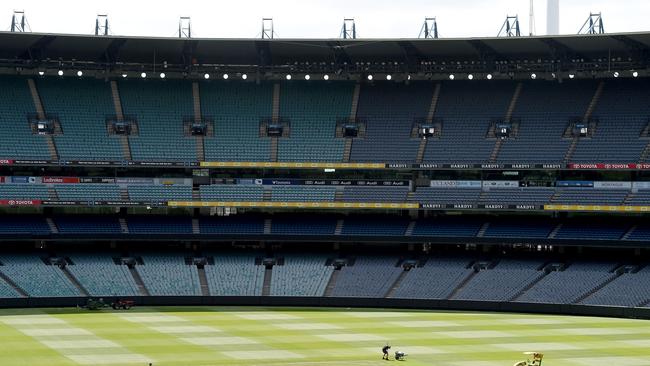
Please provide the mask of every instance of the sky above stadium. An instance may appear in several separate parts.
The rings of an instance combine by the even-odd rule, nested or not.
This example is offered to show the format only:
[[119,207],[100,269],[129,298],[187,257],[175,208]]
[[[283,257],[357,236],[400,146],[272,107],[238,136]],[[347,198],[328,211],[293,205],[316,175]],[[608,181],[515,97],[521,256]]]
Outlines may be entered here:
[[[277,38],[334,38],[339,36],[343,18],[355,18],[359,38],[413,38],[418,36],[425,16],[437,16],[440,37],[496,36],[507,15],[519,15],[523,35],[529,32],[529,1],[523,0],[291,0],[215,0],[211,1],[127,0],[80,1],[62,0],[1,0],[0,5],[0,30],[9,30],[13,10],[24,10],[32,32],[89,34],[94,32],[96,14],[109,14],[111,34],[120,35],[177,37],[179,16],[191,16],[194,38],[246,38],[259,37],[261,32],[261,18],[273,17]],[[591,12],[603,12],[604,25],[607,32],[650,31],[650,0],[560,0],[560,34],[575,34]],[[546,0],[535,0],[536,34],[546,34]]]

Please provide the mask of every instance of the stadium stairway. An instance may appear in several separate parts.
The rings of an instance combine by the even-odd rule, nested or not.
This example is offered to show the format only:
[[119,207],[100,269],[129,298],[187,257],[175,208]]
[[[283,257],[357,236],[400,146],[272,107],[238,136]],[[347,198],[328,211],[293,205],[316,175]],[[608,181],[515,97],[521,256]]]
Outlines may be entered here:
[[464,278],[460,283],[449,295],[446,299],[449,300],[454,299],[457,294],[478,274],[478,270],[475,269]]
[[[441,83],[437,83],[434,88],[434,92],[432,96],[431,102],[428,113],[426,119],[426,124],[432,124],[440,94],[441,87]],[[423,161],[426,150],[428,139],[422,138],[419,145],[415,162],[419,164]]]
[[563,223],[560,223],[549,233],[548,238],[550,239],[554,239],[558,233],[562,228],[563,227]]
[[51,233],[55,234],[59,233],[58,227],[52,218],[49,217],[45,219],[50,229]]
[[59,267],[60,269],[68,279],[78,290],[83,296],[90,296],[89,292],[86,289],[78,280],[67,268],[68,267],[64,265]]
[[200,234],[200,228],[199,219],[197,218],[193,218],[192,221],[192,233],[195,234]]
[[150,296],[150,294],[143,281],[142,278],[137,270],[136,266],[129,266],[129,270],[137,286],[139,294],[142,296]]
[[[37,112],[37,115],[40,120],[45,120],[46,116],[42,101],[39,94],[34,80],[30,78],[31,79],[27,79],[28,84],[34,105]],[[59,157],[56,145],[52,135],[46,135],[46,142],[48,146],[48,150],[50,155],[50,159],[54,161],[58,161]]]
[[412,236],[414,230],[417,222],[415,221],[410,221],[407,227],[404,235],[407,236]]
[[394,293],[395,293],[396,289],[398,289],[401,283],[409,273],[409,270],[403,269],[403,270],[392,285],[391,286],[384,297],[389,298],[393,297]]
[[[513,114],[522,91],[523,87],[523,83],[519,82],[516,86],[504,118],[504,122],[511,122]],[[490,163],[494,163],[497,161],[499,153],[503,144],[507,141],[505,139],[497,138],[489,159]],[[513,136],[516,136],[516,132],[515,134],[513,130]]]
[[[120,96],[117,81],[113,80],[110,83],[111,89],[111,93],[116,115],[118,121],[124,121],[124,116]],[[120,136],[120,140],[123,156],[125,160],[132,160],[130,144],[129,139],[127,135]]]
[[343,228],[344,224],[344,220],[340,219],[341,220],[337,220],[336,226],[335,230],[334,235],[341,235]]
[[[194,122],[202,122],[201,105],[200,90],[199,83],[195,81],[192,84],[193,104]],[[197,157],[199,161],[205,161],[204,137],[201,135],[199,135],[195,137],[196,139],[196,151]]]
[[[356,121],[361,85],[357,83],[354,88],[352,99],[350,116],[348,121],[352,123]],[[353,138],[346,138],[343,153],[342,162],[350,162],[350,157],[352,149]]]
[[621,238],[621,240],[628,240],[629,238],[634,232],[638,227],[638,225],[632,225],[627,231]]
[[573,301],[572,304],[578,304],[580,303],[618,278],[626,272],[618,269],[624,266],[619,266],[614,270],[615,276],[610,277],[605,280],[590,290]]
[[[604,81],[600,81],[598,85],[588,106],[582,119],[583,122],[586,123],[590,122],[591,117],[593,113],[602,94],[604,87]],[[569,163],[572,159],[575,152],[578,146],[580,138],[574,136],[564,157],[564,164]],[[590,125],[590,129],[594,130],[593,129]],[[592,133],[596,133],[593,130]]]
[[332,272],[329,280],[326,286],[323,296],[328,297],[332,296],[333,290],[335,289],[337,280],[340,273],[341,273],[340,269],[335,268]]
[[205,271],[205,269],[203,265],[197,265],[197,267],[199,282],[202,296],[210,296],[210,292],[207,277]]
[[4,280],[7,284],[11,287],[22,297],[27,297],[29,296],[26,291],[25,291],[20,287],[12,280],[2,272],[0,267],[0,279]]
[[57,201],[59,200],[58,194],[55,188],[56,187],[51,186],[47,188],[48,192],[48,197],[50,200]]
[[120,227],[122,235],[123,234],[128,234],[129,232],[129,230],[127,222],[125,218],[119,218]]
[[[276,83],[273,87],[272,106],[272,122],[278,122],[280,118],[280,84]],[[278,147],[279,143],[278,141],[278,137],[271,137],[270,140],[271,141],[270,148],[270,162],[278,162]]]
[[527,285],[523,288],[516,294],[507,301],[512,302],[514,302],[515,301],[525,293],[541,281],[550,273],[550,271],[545,270],[546,265],[545,263],[542,267],[542,272],[539,277],[534,280]]
[[120,190],[120,199],[125,201],[129,201],[130,199],[129,193],[128,191],[128,187],[121,187]]
[[484,222],[486,223],[483,223],[476,236],[477,237],[484,237],[484,236],[486,232],[489,227],[489,222]]
[[262,291],[262,296],[270,296],[271,289],[272,273],[272,266],[270,266],[265,269],[264,276]]

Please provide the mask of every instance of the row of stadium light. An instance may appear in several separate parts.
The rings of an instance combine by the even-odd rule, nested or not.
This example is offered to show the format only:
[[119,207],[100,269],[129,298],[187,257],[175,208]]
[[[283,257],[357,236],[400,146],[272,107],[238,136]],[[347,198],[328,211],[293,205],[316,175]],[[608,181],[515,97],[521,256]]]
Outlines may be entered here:
[[[630,70],[630,75],[635,78],[639,76],[638,70]],[[614,78],[618,78],[621,74],[618,70],[611,73]],[[243,80],[247,80],[249,76],[245,73],[243,73],[238,76]],[[222,78],[227,81],[231,76],[227,73],[223,73]],[[367,74],[367,81],[372,81],[375,77],[371,74]],[[385,79],[389,81],[393,79],[392,74],[386,74]],[[78,70],[75,74],[79,77],[83,76],[83,70]],[[530,79],[537,79],[537,73],[530,73]],[[449,80],[456,80],[456,74],[449,74]],[[202,76],[207,80],[211,78],[210,73],[206,73]],[[311,75],[306,73],[303,78],[306,80],[311,80]],[[485,78],[490,81],[494,76],[491,74],[486,74]],[[145,79],[148,76],[146,72],[141,72],[140,77]],[[328,81],[330,78],[328,74],[322,75],[322,79]],[[292,74],[286,74],[285,76],[286,80],[292,80]],[[575,73],[569,73],[568,76],[570,79],[574,79],[576,75]],[[467,79],[472,80],[475,78],[473,74],[467,74]],[[64,76],[64,71],[60,69],[56,72],[60,76]],[[162,79],[166,78],[166,74],[162,72],[158,75]],[[120,75],[124,78],[128,77],[128,73],[123,73]],[[46,73],[42,70],[37,73],[42,76]],[[556,73],[551,73],[552,77],[556,79]],[[409,74],[406,79],[411,81],[411,77]]]

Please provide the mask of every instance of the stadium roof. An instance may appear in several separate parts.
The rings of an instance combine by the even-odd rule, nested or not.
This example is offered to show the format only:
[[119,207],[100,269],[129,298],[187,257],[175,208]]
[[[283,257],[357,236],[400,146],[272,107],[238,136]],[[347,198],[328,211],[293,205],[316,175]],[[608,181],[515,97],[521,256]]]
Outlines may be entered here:
[[171,65],[257,65],[262,67],[300,63],[354,64],[364,62],[380,63],[385,62],[407,65],[418,65],[424,62],[494,62],[530,60],[530,63],[551,60],[564,62],[623,61],[638,69],[643,69],[647,66],[650,47],[650,33],[630,33],[587,35],[446,39],[268,39],[200,39],[76,35],[0,32],[0,61],[3,66],[37,66],[47,61],[94,63],[98,65],[133,64],[149,65],[167,63]]

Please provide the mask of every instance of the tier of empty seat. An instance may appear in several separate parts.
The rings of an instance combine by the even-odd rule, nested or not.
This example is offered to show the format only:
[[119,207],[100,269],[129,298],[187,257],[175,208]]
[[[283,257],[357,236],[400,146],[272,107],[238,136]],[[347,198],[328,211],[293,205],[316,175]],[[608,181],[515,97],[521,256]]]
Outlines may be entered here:
[[260,137],[260,119],[272,117],[272,103],[273,91],[272,84],[266,83],[252,83],[230,82],[201,82],[200,87],[200,100],[202,113],[205,118],[214,120],[214,137],[204,138],[205,160],[220,161],[269,161],[271,156],[270,149],[270,137]]
[[346,266],[340,269],[335,285],[330,296],[380,297],[384,297],[403,270],[401,267],[397,266],[397,257],[364,257],[356,258],[353,266]]
[[[619,306],[644,306],[650,302],[650,295],[647,290],[650,279],[650,268],[645,263],[621,266],[613,261],[603,262],[582,261],[572,262],[555,262],[540,258],[536,259],[499,258],[484,261],[474,259],[467,255],[423,256],[415,260],[399,260],[394,256],[362,255],[345,259],[346,265],[337,271],[327,262],[337,254],[311,253],[279,253],[274,256],[279,261],[270,271],[269,294],[273,296],[328,296],[425,299],[445,299],[487,301],[509,301],[543,303]],[[138,275],[151,296],[201,296],[200,271],[204,270],[209,294],[215,296],[262,296],[266,269],[261,260],[265,256],[254,252],[203,252],[207,261],[198,267],[191,259],[191,254],[183,252],[136,255],[135,273],[115,259],[120,255],[108,252],[81,252],[62,255],[56,258],[67,262],[65,269],[70,275],[56,265],[49,265],[41,256],[34,254],[0,254],[0,298],[23,297],[23,292],[32,297],[82,296],[76,282],[92,296],[136,296],[140,294],[136,283]],[[414,266],[406,270],[402,266],[407,264]]]
[[119,138],[115,135],[109,135],[107,125],[107,119],[115,114],[109,83],[104,80],[72,78],[44,78],[36,81],[46,114],[57,116],[63,133],[54,137],[59,157],[65,160],[110,160],[119,161],[124,159]]
[[168,80],[120,80],[119,88],[124,114],[128,116],[134,116],[138,125],[138,135],[129,136],[130,146],[133,160],[156,161],[198,161],[195,138],[185,136],[184,127],[184,120],[193,120],[193,107],[191,85],[188,81]]
[[0,261],[3,265],[0,268],[0,272],[7,276],[20,288],[26,292],[28,296],[39,297],[50,297],[81,296],[80,292],[66,277],[63,271],[57,265],[46,265],[39,255],[25,254],[14,254],[0,256]]
[[197,296],[201,294],[198,273],[196,266],[185,264],[183,256],[178,254],[149,254],[142,256],[144,265],[137,265],[136,269],[140,275],[147,289],[151,295],[166,296]]
[[350,83],[333,83],[323,84],[308,82],[289,82],[281,84],[280,92],[280,117],[288,119],[290,123],[290,138],[279,138],[278,153],[278,161],[287,161],[336,162],[343,159],[344,139],[335,137],[335,129],[338,119],[342,118],[347,119],[350,114],[354,84]]
[[513,239],[586,240],[633,241],[650,241],[650,227],[641,221],[568,219],[562,220],[552,220],[546,217],[531,217],[527,220],[520,217],[497,217],[490,219],[471,216],[444,216],[414,220],[399,216],[336,216],[332,215],[312,216],[281,215],[271,216],[245,215],[198,217],[194,223],[191,216],[130,215],[122,218],[108,215],[73,215],[53,216],[49,225],[44,216],[26,215],[0,216],[0,235],[12,236],[47,235],[83,235],[110,234],[159,235],[163,236],[200,234],[215,235],[263,235],[268,222],[269,235],[352,236],[387,237],[401,237],[406,236],[440,238],[475,238],[479,237]]
[[209,265],[205,266],[205,272],[209,288],[211,295],[218,296],[258,296],[262,295],[265,266],[255,264],[255,256],[243,254],[231,253],[225,254],[207,253],[214,257],[214,265]]
[[70,272],[81,284],[88,292],[92,296],[135,296],[139,294],[135,281],[126,265],[119,265],[114,262],[112,256],[108,253],[87,254],[83,253],[76,253],[69,256],[73,264],[66,267]]
[[419,140],[410,138],[415,119],[427,117],[434,89],[434,85],[430,83],[412,83],[408,85],[393,83],[389,84],[379,83],[372,85],[362,84],[357,113],[357,117],[366,123],[366,130],[364,138],[354,140],[351,152],[351,160],[358,162],[414,162],[419,144]]
[[135,201],[149,202],[164,201],[192,201],[192,186],[176,185],[171,185],[167,186],[163,185],[134,185],[128,187],[128,193],[130,200]]
[[[36,115],[36,109],[28,88],[27,79],[19,77],[3,76],[0,82],[0,130],[0,159],[7,159],[50,160],[51,157],[49,153],[46,141],[46,137],[33,134],[28,118]],[[85,141],[79,141],[80,145]]]
[[524,290],[529,285],[543,276],[544,272],[539,269],[543,262],[536,261],[508,260],[506,259],[499,262],[495,267],[483,269],[479,271],[463,286],[458,290],[452,299],[467,300],[494,301],[508,301]]
[[523,302],[548,303],[572,303],[578,300],[603,283],[616,275],[612,272],[614,265],[611,263],[587,262],[581,263],[572,263],[563,271],[555,271],[551,272],[520,296],[516,301]]
[[[633,79],[607,80],[592,113],[595,124],[589,138],[580,139],[571,157],[569,150],[573,137],[565,134],[572,120],[581,121],[599,85],[595,80],[566,80],[562,83],[537,80],[524,82],[512,115],[517,136],[507,140],[495,151],[495,139],[487,135],[493,121],[504,119],[518,84],[508,81],[442,81],[433,119],[442,126],[440,137],[429,139],[423,154],[423,163],[487,163],[534,163],[562,164],[567,156],[572,163],[637,163],[648,141],[641,134],[648,124],[650,109],[647,105],[650,84],[646,78]],[[209,125],[210,136],[201,140],[188,135],[187,122],[194,121],[192,82],[184,80],[118,80],[119,95],[126,118],[137,122],[137,135],[129,136],[132,160],[197,162],[197,143],[203,143],[206,161],[269,161],[272,157],[270,140],[260,128],[260,121],[272,118],[273,85],[268,83],[203,81],[199,83],[201,115]],[[411,82],[410,84],[386,83],[362,84],[356,117],[364,124],[365,136],[353,140],[350,159],[354,162],[415,163],[420,139],[412,135],[413,127],[428,118],[435,86],[434,82]],[[60,157],[65,160],[125,160],[119,137],[109,135],[106,121],[116,115],[109,84],[103,80],[70,78],[43,78],[37,80],[37,88],[47,115],[58,119],[63,133],[53,138]],[[279,117],[289,121],[290,137],[279,137],[278,161],[340,162],[344,154],[345,139],[335,137],[336,120],[350,118],[354,85],[348,82],[308,83],[295,81],[280,84]],[[33,134],[27,118],[35,116],[36,110],[25,77],[3,76],[0,94],[0,126],[3,132],[0,141],[0,159],[50,160],[51,156],[45,137]]]
[[270,294],[274,296],[323,296],[325,289],[332,274],[333,266],[326,266],[326,257],[321,255],[307,255],[285,255],[283,265],[277,265],[273,267],[273,272],[270,290]]
[[470,81],[443,82],[434,117],[442,120],[442,134],[439,139],[435,138],[428,141],[424,156],[424,162],[449,163],[470,163],[479,164],[488,162],[495,143],[495,139],[486,139],[492,119],[504,119],[516,87],[516,83],[506,82],[476,83]]

